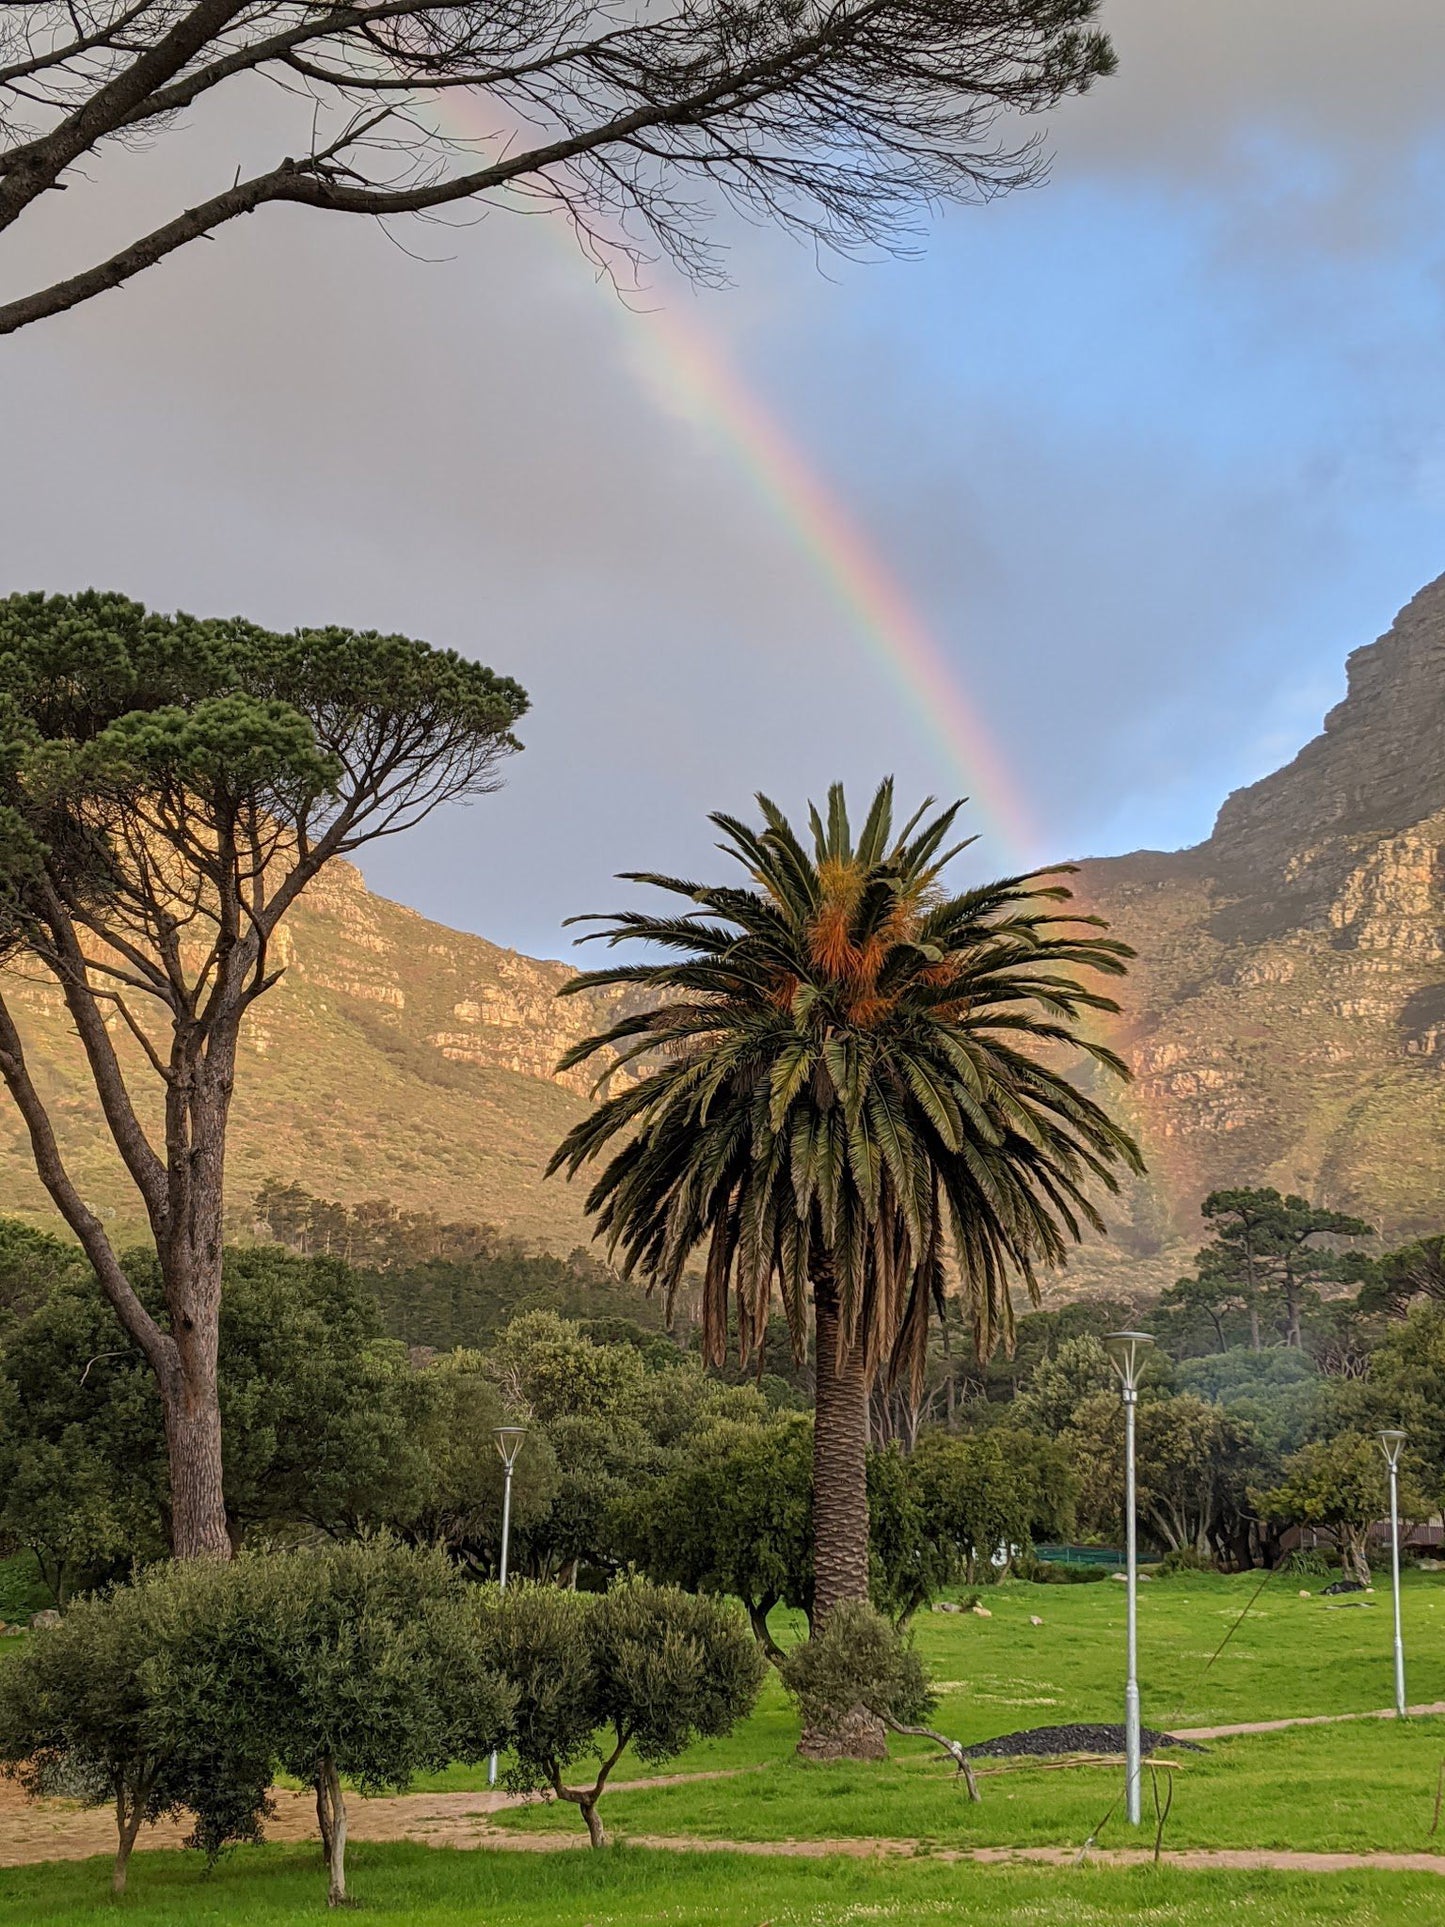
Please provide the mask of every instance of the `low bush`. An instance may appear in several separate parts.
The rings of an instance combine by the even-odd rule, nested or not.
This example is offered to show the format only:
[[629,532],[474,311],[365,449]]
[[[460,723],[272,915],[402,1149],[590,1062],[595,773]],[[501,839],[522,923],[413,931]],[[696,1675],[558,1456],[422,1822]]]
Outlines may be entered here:
[[243,1673],[232,1664],[238,1595],[233,1568],[198,1562],[156,1568],[108,1597],[77,1602],[58,1625],[37,1634],[0,1671],[0,1764],[35,1797],[63,1790],[94,1804],[113,1802],[118,1832],[112,1891],[125,1890],[129,1857],[141,1823],[188,1810],[196,1820],[192,1842],[214,1853],[227,1841],[260,1837],[274,1752]]
[[863,1730],[869,1721],[894,1730],[918,1730],[937,1704],[923,1662],[909,1639],[871,1605],[861,1602],[843,1602],[833,1608],[821,1630],[787,1654],[781,1669],[783,1682],[799,1707],[805,1729],[799,1750],[807,1757],[827,1758],[839,1751],[835,1736],[843,1735],[851,1752],[867,1737]]
[[128,1859],[141,1823],[168,1813],[190,1812],[194,1823],[189,1843],[215,1856],[228,1842],[259,1839],[269,1810],[268,1790],[278,1767],[314,1786],[332,1905],[346,1900],[344,1777],[368,1791],[403,1788],[416,1772],[480,1757],[507,1739],[515,1694],[483,1661],[475,1597],[443,1554],[379,1539],[342,1545],[325,1553],[244,1554],[227,1565],[193,1562],[158,1565],[107,1596],[83,1600],[0,1670],[0,1762],[35,1796],[60,1790],[115,1806],[118,1844],[112,1887],[124,1891]]
[[1013,1562],[1016,1576],[1031,1583],[1073,1585],[1098,1583],[1111,1577],[1111,1568],[1097,1564],[1077,1565],[1040,1559],[1031,1555],[1021,1555]]
[[1166,1577],[1174,1574],[1212,1572],[1217,1570],[1215,1561],[1210,1557],[1192,1548],[1179,1548],[1166,1553],[1162,1560],[1152,1569],[1156,1577]]

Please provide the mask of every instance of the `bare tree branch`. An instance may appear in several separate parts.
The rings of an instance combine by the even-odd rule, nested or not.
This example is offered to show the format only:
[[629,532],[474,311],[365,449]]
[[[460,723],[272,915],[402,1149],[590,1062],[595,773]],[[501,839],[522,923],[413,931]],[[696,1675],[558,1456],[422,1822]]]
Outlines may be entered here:
[[[587,251],[602,258],[658,247],[696,276],[717,273],[706,225],[717,199],[838,248],[903,245],[920,210],[946,198],[981,199],[1039,179],[1043,162],[1035,139],[998,137],[1002,119],[1038,113],[1112,69],[1112,51],[1092,25],[1100,0],[668,0],[657,10],[618,10],[610,0],[359,0],[75,0],[73,8],[0,3],[0,129],[0,232],[55,188],[73,184],[79,163],[164,134],[179,112],[203,107],[219,88],[252,75],[269,79],[297,100],[299,138],[291,154],[231,180],[79,272],[0,305],[0,332],[10,332],[94,298],[241,216],[276,202],[382,218],[477,203],[547,205],[566,211]],[[466,94],[496,132],[490,153],[445,132],[437,114],[445,95]]]

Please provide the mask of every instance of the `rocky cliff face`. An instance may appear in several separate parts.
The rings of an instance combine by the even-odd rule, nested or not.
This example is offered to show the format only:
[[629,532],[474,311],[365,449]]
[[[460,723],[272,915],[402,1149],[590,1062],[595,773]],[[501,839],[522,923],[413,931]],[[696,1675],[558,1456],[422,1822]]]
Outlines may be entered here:
[[[1445,576],[1421,591],[1401,612],[1385,636],[1349,656],[1347,698],[1325,718],[1323,730],[1286,768],[1227,798],[1203,852],[1210,871],[1244,903],[1271,904],[1290,927],[1337,898],[1349,872],[1401,837],[1406,842],[1385,861],[1415,861],[1419,851],[1408,840],[1413,827],[1445,810]],[[1430,915],[1429,907],[1415,897],[1410,915]]]
[[[1371,1218],[1389,1238],[1445,1226],[1445,577],[1417,595],[1382,639],[1350,657],[1348,695],[1290,766],[1227,799],[1210,840],[1190,852],[1140,854],[1086,863],[1082,892],[1140,952],[1117,1039],[1137,1073],[1125,1101],[1149,1153],[1152,1176],[1116,1210],[1117,1237],[1070,1268],[1071,1285],[1130,1290],[1168,1283],[1199,1238],[1198,1199],[1222,1183],[1272,1183]],[[248,1021],[235,1106],[230,1181],[237,1212],[265,1177],[280,1175],[347,1202],[375,1196],[496,1222],[530,1240],[565,1251],[586,1235],[579,1190],[540,1178],[547,1156],[586,1103],[586,1075],[554,1076],[561,1052],[616,1008],[601,998],[556,999],[570,972],[447,929],[368,892],[357,870],[338,863],[295,909],[285,936],[286,974]],[[120,1222],[136,1223],[134,1202],[96,1118],[94,1098],[53,986],[11,974],[11,983],[75,1173],[90,1200]],[[13,1110],[0,1103],[0,1208],[46,1213]]]
[[1141,954],[1120,1039],[1137,1073],[1131,1102],[1155,1170],[1153,1189],[1134,1208],[1161,1230],[1197,1242],[1196,1201],[1217,1184],[1268,1182],[1361,1213],[1393,1238],[1445,1225],[1445,672],[1444,576],[1413,599],[1383,638],[1350,657],[1348,694],[1313,741],[1284,769],[1227,799],[1207,843],[1174,856],[1149,853],[1085,864],[1085,893]]

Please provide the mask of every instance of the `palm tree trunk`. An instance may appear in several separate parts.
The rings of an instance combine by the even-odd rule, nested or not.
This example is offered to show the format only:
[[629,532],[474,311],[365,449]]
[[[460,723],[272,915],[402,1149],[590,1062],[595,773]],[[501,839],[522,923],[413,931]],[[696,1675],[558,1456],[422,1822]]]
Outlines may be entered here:
[[[866,1479],[870,1419],[868,1387],[862,1359],[856,1349],[838,1364],[838,1301],[830,1273],[817,1273],[813,1277],[816,1351],[813,1484],[814,1594],[810,1623],[815,1637],[836,1605],[868,1599],[869,1520]],[[799,1741],[799,1754],[813,1760],[886,1758],[886,1739],[881,1721],[860,1704],[836,1722],[806,1728]]]
[[815,1276],[816,1382],[813,1476],[813,1509],[815,1586],[813,1626],[820,1629],[832,1607],[844,1600],[868,1599],[868,1556],[869,1522],[866,1480],[866,1458],[869,1430],[868,1392],[862,1358],[855,1349],[840,1365],[837,1358],[838,1302],[831,1274]]

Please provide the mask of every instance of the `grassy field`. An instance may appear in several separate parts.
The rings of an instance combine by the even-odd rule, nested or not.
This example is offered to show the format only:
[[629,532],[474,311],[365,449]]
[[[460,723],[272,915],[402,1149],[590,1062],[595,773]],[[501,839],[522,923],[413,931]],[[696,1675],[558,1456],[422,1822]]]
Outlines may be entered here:
[[[1064,1923],[1410,1922],[1445,1919],[1445,1879],[1370,1871],[1323,1875],[1143,1869],[997,1869],[938,1862],[867,1864],[660,1853],[626,1846],[628,1835],[739,1841],[907,1839],[938,1849],[991,1845],[1078,1847],[1103,1823],[1101,1846],[1153,1845],[1153,1823],[1135,1835],[1119,1813],[1120,1766],[1059,1770],[988,1763],[981,1805],[970,1805],[936,1749],[901,1740],[884,1766],[808,1766],[795,1759],[796,1717],[774,1681],[754,1716],[730,1739],[698,1746],[661,1772],[734,1772],[734,1777],[616,1792],[607,1799],[607,1824],[624,1845],[615,1854],[497,1854],[358,1845],[353,1884],[367,1911],[388,1922],[484,1921],[505,1927],[713,1923],[721,1927],[892,1920]],[[1259,1579],[1194,1575],[1154,1581],[1141,1594],[1141,1676],[1146,1723],[1167,1728],[1377,1710],[1392,1698],[1390,1593],[1351,1605],[1323,1600],[1316,1581],[1275,1577],[1251,1604]],[[1174,1754],[1175,1796],[1164,1847],[1432,1852],[1445,1842],[1430,1830],[1445,1751],[1445,1718],[1304,1728],[1211,1741],[1205,1754]],[[1075,1588],[1006,1583],[985,1593],[990,1616],[925,1614],[916,1634],[942,1692],[939,1727],[969,1742],[1026,1726],[1119,1717],[1124,1588],[1108,1581]],[[122,1913],[140,1923],[175,1920],[271,1923],[310,1918],[322,1910],[315,1856],[291,1847],[236,1852],[211,1875],[186,1855],[139,1856]],[[67,1927],[110,1910],[102,1867],[95,1862],[0,1872],[0,1927]],[[1408,1573],[1402,1598],[1412,1701],[1445,1700],[1445,1575]],[[502,1824],[525,1831],[577,1829],[573,1810],[544,1807],[505,1815]],[[431,1786],[474,1787],[477,1773],[455,1771]],[[646,1769],[625,1761],[618,1778],[646,1781]],[[779,1616],[779,1636],[799,1630]]]
[[[849,1861],[765,1862],[718,1854],[686,1856],[633,1850],[536,1856],[375,1845],[352,1850],[351,1883],[362,1918],[397,1927],[701,1927],[857,1927],[870,1922],[943,1922],[975,1927],[1111,1927],[1123,1921],[1162,1927],[1320,1927],[1435,1927],[1445,1907],[1445,1884],[1438,1876],[1366,1873],[1323,1876],[1194,1872],[1163,1868],[1033,1871],[926,1863],[890,1867]],[[138,1856],[124,1902],[109,1900],[101,1866],[92,1862],[0,1872],[0,1927],[67,1927],[122,1918],[134,1927],[208,1927],[279,1927],[327,1916],[317,1855],[298,1849],[250,1849],[232,1854],[210,1875],[186,1855]]]
[[[730,1740],[695,1747],[672,1771],[748,1770],[731,1779],[618,1793],[609,1799],[608,1824],[616,1833],[748,1840],[902,1838],[947,1845],[1081,1845],[1115,1804],[1122,1775],[1118,1765],[1061,1770],[988,1763],[980,1806],[965,1801],[949,1763],[924,1742],[896,1741],[886,1766],[817,1768],[792,1757],[797,1723],[780,1689],[771,1682],[756,1716]],[[1193,1576],[1153,1582],[1141,1597],[1140,1666],[1145,1722],[1165,1728],[1222,1725],[1274,1718],[1370,1711],[1392,1700],[1390,1598],[1383,1588],[1370,1604],[1338,1605],[1281,1574],[1250,1604],[1260,1579]],[[1168,1846],[1428,1851],[1445,1841],[1429,1832],[1445,1746],[1445,1718],[1305,1728],[1208,1742],[1205,1754],[1171,1753],[1175,1792],[1165,1837]],[[1124,1588],[1108,1581],[1071,1589],[1007,1583],[986,1594],[991,1617],[926,1615],[917,1638],[944,1693],[935,1723],[968,1743],[1029,1726],[1120,1718]],[[1412,1702],[1445,1699],[1445,1575],[1407,1574],[1402,1600]],[[508,1815],[504,1824],[535,1832],[565,1824],[554,1808]],[[1115,1810],[1102,1843],[1126,1845],[1131,1833]]]

